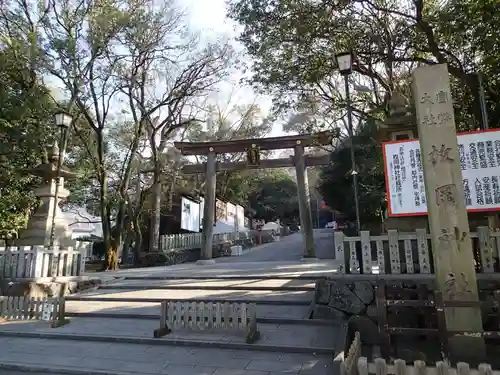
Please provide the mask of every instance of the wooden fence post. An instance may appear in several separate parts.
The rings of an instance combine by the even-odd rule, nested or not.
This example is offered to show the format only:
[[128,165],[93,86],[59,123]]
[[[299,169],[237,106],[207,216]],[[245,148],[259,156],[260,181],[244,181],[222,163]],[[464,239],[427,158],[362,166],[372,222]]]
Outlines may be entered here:
[[420,273],[424,273],[428,274],[431,273],[430,257],[429,255],[428,242],[427,233],[426,229],[416,229],[417,240],[418,256],[419,263]]
[[479,246],[479,252],[481,263],[481,268],[484,273],[492,273],[495,271],[494,266],[494,258],[490,231],[489,227],[480,226],[477,227],[477,231]]
[[42,246],[34,246],[33,249],[33,260],[31,266],[30,273],[29,277],[34,278],[43,277],[46,275],[42,275],[43,271],[44,256],[45,248]]
[[52,323],[51,326],[52,328],[56,328],[60,327],[69,323],[69,319],[65,319],[65,297],[61,297],[53,299]]
[[373,266],[372,261],[372,257],[370,237],[370,231],[361,231],[360,235],[361,239],[362,268],[364,274],[372,274],[372,270]]
[[340,231],[335,231],[334,234],[335,257],[335,258],[339,264],[339,273],[344,274],[346,273],[346,269],[350,268],[349,267],[349,263],[348,262],[346,266],[346,262],[344,250],[344,233]]
[[399,245],[398,230],[388,230],[389,254],[391,274],[401,274],[401,267],[399,249]]

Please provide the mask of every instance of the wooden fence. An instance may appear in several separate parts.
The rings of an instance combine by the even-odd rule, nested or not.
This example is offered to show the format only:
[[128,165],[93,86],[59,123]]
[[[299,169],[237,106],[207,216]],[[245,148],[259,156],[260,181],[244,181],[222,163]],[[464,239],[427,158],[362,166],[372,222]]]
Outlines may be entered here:
[[243,332],[246,336],[246,343],[254,343],[261,336],[257,329],[256,316],[256,303],[220,302],[216,301],[210,302],[195,302],[176,300],[166,300],[161,303],[160,312],[160,328],[154,331],[154,337],[159,338],[171,332],[171,330],[180,329],[210,332],[220,330],[239,332]]
[[77,250],[73,248],[67,248],[60,251],[57,247],[52,249],[42,246],[10,246],[8,247],[0,248],[0,278],[12,279],[33,278],[53,277],[68,276],[78,276],[82,275],[85,269],[85,265],[86,249]]
[[[369,231],[361,231],[360,236],[348,237],[341,232],[334,233],[336,259],[345,261],[339,268],[339,273],[360,273],[360,269],[364,274],[382,274],[386,273],[395,274],[433,273],[433,264],[430,240],[430,236],[425,229],[416,229],[415,233],[403,233],[390,229],[386,235],[371,236]],[[488,227],[478,227],[476,232],[472,232],[471,236],[477,264],[480,272],[489,273],[496,272],[500,246],[500,232],[490,231]]]
[[[397,335],[406,337],[427,336],[429,341],[440,342],[442,354],[448,355],[449,346],[448,341],[452,335],[467,335],[482,336],[486,339],[498,340],[500,336],[500,317],[497,311],[488,311],[489,306],[500,306],[500,292],[493,290],[493,300],[488,297],[483,300],[482,294],[479,302],[458,300],[444,300],[442,293],[431,288],[426,284],[420,284],[417,289],[389,284],[382,280],[377,283],[376,290],[376,304],[378,329],[383,358],[388,358],[393,348],[391,341],[392,336]],[[481,332],[466,332],[458,330],[452,330],[448,328],[444,311],[448,307],[477,307],[482,306],[483,316],[488,323]],[[419,313],[406,315],[410,308]],[[388,309],[392,310],[390,317]]]
[[[219,233],[213,235],[213,245],[216,246],[226,242],[241,245],[245,248],[257,243],[258,243],[258,237],[262,236],[263,243],[275,240],[274,231],[268,230],[262,231],[260,232],[252,230],[253,231]],[[197,248],[201,248],[202,242],[202,233],[186,233],[184,234],[173,234],[160,236],[160,249],[164,252]]]
[[356,375],[363,375],[375,374],[408,375],[486,375],[499,374],[499,371],[493,371],[491,365],[484,363],[479,365],[477,370],[470,368],[469,364],[462,362],[457,363],[456,368],[452,368],[447,362],[437,362],[435,366],[431,366],[427,367],[425,361],[415,361],[413,365],[407,365],[405,361],[401,359],[395,359],[393,365],[388,365],[384,359],[380,358],[376,358],[373,363],[368,362],[367,357],[360,357],[357,361]]
[[50,322],[52,327],[55,328],[63,325],[69,322],[65,317],[65,300],[63,297],[59,298],[42,298],[26,297],[0,296],[0,317],[9,321],[24,320],[41,320]]

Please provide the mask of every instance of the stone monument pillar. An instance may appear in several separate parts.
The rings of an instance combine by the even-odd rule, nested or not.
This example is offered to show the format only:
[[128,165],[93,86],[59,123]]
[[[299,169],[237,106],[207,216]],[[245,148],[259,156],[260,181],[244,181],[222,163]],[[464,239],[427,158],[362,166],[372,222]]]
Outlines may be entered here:
[[30,174],[41,177],[43,181],[42,185],[34,190],[35,195],[42,201],[34,214],[29,220],[27,225],[27,229],[21,232],[19,239],[15,241],[15,246],[49,246],[52,226],[54,205],[57,205],[55,220],[55,232],[54,245],[60,248],[74,247],[76,242],[72,238],[72,232],[62,212],[59,207],[60,202],[69,196],[69,191],[64,188],[64,178],[70,178],[77,175],[65,168],[61,168],[59,182],[58,198],[55,197],[58,156],[58,150],[57,146],[52,146],[47,151],[47,159],[43,163],[36,167],[27,171]]
[[[415,102],[426,193],[432,248],[437,286],[442,293],[445,305],[444,312],[448,331],[455,333],[450,336],[448,344],[452,361],[480,362],[485,359],[486,350],[483,335],[482,315],[478,298],[478,292],[470,231],[464,195],[463,181],[459,155],[449,76],[446,63],[419,67],[413,71],[413,94]],[[457,332],[468,332],[468,334],[455,334]]]

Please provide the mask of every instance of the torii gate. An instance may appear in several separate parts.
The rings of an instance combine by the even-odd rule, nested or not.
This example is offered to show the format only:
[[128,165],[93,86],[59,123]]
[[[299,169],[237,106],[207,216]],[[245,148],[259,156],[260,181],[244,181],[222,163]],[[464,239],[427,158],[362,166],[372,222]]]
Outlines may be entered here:
[[[308,166],[325,165],[329,163],[329,155],[313,156],[305,155],[303,148],[307,147],[331,144],[334,134],[328,131],[319,133],[258,139],[248,139],[201,142],[174,142],[175,147],[180,150],[183,155],[203,155],[207,157],[207,163],[183,166],[182,172],[188,174],[206,173],[204,214],[201,256],[197,264],[213,264],[212,253],[212,245],[216,195],[216,171],[233,171],[250,169],[278,168],[295,166],[297,182],[297,188],[301,225],[305,246],[303,260],[315,259],[315,250],[309,192],[306,170]],[[235,163],[216,163],[216,155],[222,153],[237,153],[247,151],[247,162]],[[260,150],[277,150],[280,149],[294,149],[294,156],[287,158],[260,160]]]

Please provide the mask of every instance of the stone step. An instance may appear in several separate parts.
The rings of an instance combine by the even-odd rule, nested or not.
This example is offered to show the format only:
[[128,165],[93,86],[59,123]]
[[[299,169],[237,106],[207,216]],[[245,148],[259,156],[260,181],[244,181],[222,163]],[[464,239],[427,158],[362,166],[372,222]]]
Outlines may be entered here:
[[278,287],[288,288],[289,287],[306,287],[314,289],[315,285],[315,280],[303,279],[277,278],[262,279],[256,278],[229,278],[225,277],[217,278],[198,278],[194,277],[184,278],[134,278],[130,278],[124,277],[108,283],[106,285],[120,286],[125,285],[138,285],[142,286],[146,285],[157,286],[192,286],[227,287],[255,287],[259,288]]
[[28,371],[49,374],[61,373],[79,375],[160,375],[269,375],[273,374],[330,375],[334,373],[334,366],[331,353],[327,354],[268,352],[256,350],[207,348],[203,347],[171,346],[127,343],[94,342],[71,340],[55,340],[0,337],[0,345],[3,349],[0,353],[0,373],[4,374],[11,370]]
[[255,344],[245,344],[245,334],[240,332],[217,331],[209,332],[189,330],[175,330],[163,338],[157,339],[152,338],[154,329],[158,328],[159,322],[150,320],[125,319],[118,319],[72,318],[70,323],[55,330],[45,322],[37,321],[10,322],[0,326],[0,336],[34,338],[84,340],[89,341],[112,342],[143,343],[150,345],[179,345],[237,349],[260,348],[264,350],[287,352],[316,353],[333,353],[336,349],[338,334],[342,332],[339,326],[312,326],[300,325],[258,324],[261,337]]
[[[100,318],[125,319],[159,320],[160,318],[160,314],[134,314],[124,313],[90,312],[66,312],[64,316],[69,317]],[[327,326],[332,325],[332,320],[316,319],[297,319],[281,317],[257,317],[257,323],[282,324],[304,325],[323,326]]]
[[[131,302],[109,299],[102,301],[91,301],[85,299],[81,300],[66,300],[66,312],[71,313],[110,313],[118,315],[123,314],[139,316],[140,315],[158,315],[160,310],[160,301],[149,302],[147,301]],[[257,317],[264,318],[308,319],[310,311],[309,305],[270,305],[257,303]]]
[[339,262],[334,260],[319,260],[315,263],[301,262],[299,259],[291,261],[274,261],[270,260],[260,261],[241,262],[239,256],[237,260],[228,258],[227,262],[218,262],[214,265],[206,267],[193,264],[183,264],[166,267],[166,266],[135,269],[127,269],[114,271],[90,273],[93,276],[98,278],[101,273],[107,277],[125,277],[130,279],[153,279],[162,280],[166,279],[219,278],[228,278],[244,280],[248,278],[255,279],[298,279],[313,280],[323,277],[338,274]]
[[240,291],[302,291],[306,292],[310,291],[314,291],[314,287],[302,286],[279,287],[273,286],[244,286],[240,285],[234,286],[198,285],[172,285],[130,284],[119,285],[113,284],[99,286],[98,289],[103,290],[214,290],[219,291],[223,290]]
[[276,280],[281,281],[285,280],[292,281],[313,281],[326,276],[318,275],[297,275],[293,276],[287,275],[256,275],[252,276],[226,275],[200,275],[202,276],[192,275],[186,276],[180,275],[160,275],[158,276],[147,275],[143,276],[125,276],[124,280],[221,280],[226,281],[230,280],[239,281],[263,281]]
[[[253,298],[247,298],[243,299],[239,298],[169,298],[172,300],[184,300],[194,302],[221,302],[250,303],[254,303],[264,305],[287,306],[309,306],[311,302],[307,300],[278,300],[274,299],[264,300]],[[158,298],[123,297],[118,297],[112,298],[108,297],[94,296],[87,297],[83,296],[68,296],[65,301],[82,301],[103,302],[114,301],[118,302],[159,303],[168,299],[168,297]]]
[[238,301],[245,302],[252,301],[263,304],[288,305],[308,305],[313,299],[314,295],[314,291],[276,291],[234,290],[226,290],[220,288],[216,290],[160,290],[148,289],[125,291],[118,289],[95,290],[89,292],[85,292],[67,297],[67,300],[75,300],[102,301],[113,300],[131,302],[160,302],[167,299],[173,300],[224,301]]

